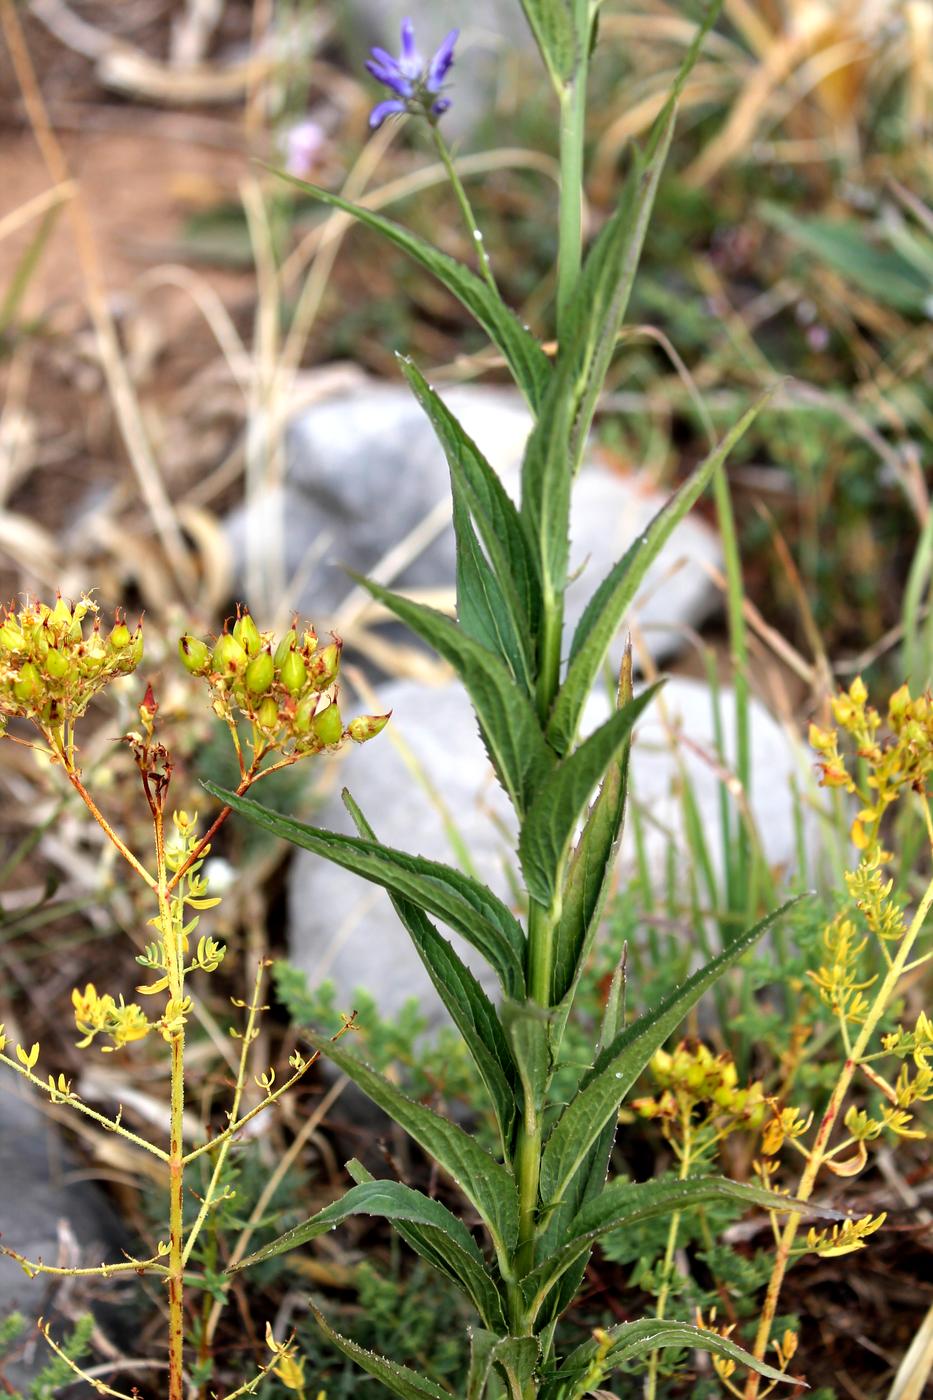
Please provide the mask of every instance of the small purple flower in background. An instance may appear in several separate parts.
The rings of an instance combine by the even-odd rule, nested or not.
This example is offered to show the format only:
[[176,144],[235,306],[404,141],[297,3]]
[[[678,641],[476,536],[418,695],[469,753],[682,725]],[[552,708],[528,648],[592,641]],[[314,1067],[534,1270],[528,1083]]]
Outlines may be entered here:
[[388,116],[408,112],[435,121],[450,107],[450,100],[440,95],[445,80],[454,60],[454,49],[460,30],[452,30],[445,38],[427,64],[416,50],[412,22],[406,18],[401,25],[401,49],[399,57],[395,58],[382,48],[374,47],[371,51],[372,56],[366,63],[367,70],[396,96],[378,103],[370,115],[370,127],[377,128]]
[[286,133],[284,142],[286,159],[285,167],[288,173],[299,178],[305,178],[314,166],[326,142],[325,134],[320,125],[311,119],[307,119],[290,128]]

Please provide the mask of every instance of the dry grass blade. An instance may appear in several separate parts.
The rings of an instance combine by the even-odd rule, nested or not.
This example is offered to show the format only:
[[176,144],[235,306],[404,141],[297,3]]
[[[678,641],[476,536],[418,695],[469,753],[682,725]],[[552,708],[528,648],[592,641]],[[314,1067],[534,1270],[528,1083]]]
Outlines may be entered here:
[[922,1400],[933,1371],[933,1306],[932,1304],[902,1361],[888,1396],[888,1400]]

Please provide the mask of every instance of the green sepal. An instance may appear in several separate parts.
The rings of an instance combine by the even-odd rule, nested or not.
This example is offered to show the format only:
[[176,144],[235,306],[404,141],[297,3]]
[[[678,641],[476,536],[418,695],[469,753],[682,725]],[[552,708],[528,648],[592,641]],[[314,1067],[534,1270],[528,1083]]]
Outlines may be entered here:
[[507,995],[524,995],[524,932],[504,903],[485,887],[455,868],[372,841],[315,828],[266,808],[251,798],[241,797],[206,780],[202,783],[206,790],[274,836],[280,837],[327,859],[440,918],[480,951],[499,976]]

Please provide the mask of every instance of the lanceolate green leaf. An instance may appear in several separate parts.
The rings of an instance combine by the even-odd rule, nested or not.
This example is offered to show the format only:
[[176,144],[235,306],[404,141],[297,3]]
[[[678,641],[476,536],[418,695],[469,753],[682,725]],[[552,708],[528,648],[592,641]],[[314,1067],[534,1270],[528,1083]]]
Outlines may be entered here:
[[318,1309],[311,1304],[311,1310],[321,1331],[341,1352],[382,1383],[389,1391],[405,1400],[451,1400],[450,1393],[429,1379],[406,1367],[368,1350],[333,1330]]
[[558,90],[573,76],[580,58],[582,46],[576,35],[573,0],[522,0],[522,5],[546,67],[553,83]]
[[549,1037],[549,1016],[537,1003],[505,1001],[502,1011],[503,1021],[512,1046],[524,1096],[524,1120],[526,1128],[536,1120],[542,1109],[551,1073],[551,1059]]
[[329,1058],[418,1143],[456,1182],[486,1223],[500,1259],[504,1260],[515,1245],[518,1229],[518,1200],[514,1181],[510,1172],[481,1147],[463,1129],[401,1093],[393,1084],[346,1049],[341,1042],[334,1042],[323,1036],[308,1034],[311,1044]]
[[279,171],[280,176],[321,203],[352,215],[361,223],[379,232],[436,277],[474,317],[505,358],[516,382],[533,410],[538,410],[551,375],[550,361],[536,339],[485,282],[468,268],[395,222],[326,190]]
[[[503,1297],[484,1262],[479,1269],[472,1252],[465,1253],[452,1249],[448,1237],[430,1227],[397,1217],[392,1222],[395,1230],[415,1252],[464,1291],[474,1304],[486,1325],[500,1332],[507,1330]],[[346,1170],[358,1185],[376,1180],[356,1158],[346,1163]]]
[[557,752],[563,753],[572,744],[584,706],[602,666],[608,649],[649,568],[674,530],[704,490],[717,466],[723,462],[757,415],[768,395],[764,395],[745,414],[664,506],[599,586],[587,605],[574,634],[567,673],[554,705],[547,729],[548,740]]
[[541,785],[522,826],[519,844],[519,854],[528,891],[541,904],[548,908],[555,893],[570,842],[593,790],[630,736],[634,724],[659,688],[656,683],[615,713],[571,754],[555,767]]
[[440,612],[404,598],[368,580],[360,579],[364,587],[454,666],[470,695],[489,756],[503,786],[520,816],[527,810],[541,781],[554,764],[554,758],[543,737],[531,702],[519,689],[505,664]]
[[[623,1364],[660,1349],[675,1347],[706,1351],[748,1367],[767,1379],[791,1383],[793,1378],[758,1360],[736,1343],[688,1323],[646,1318],[620,1324],[607,1331],[613,1343],[604,1359],[603,1378]],[[597,1342],[588,1341],[573,1351],[541,1391],[541,1400],[569,1400],[579,1394],[579,1382],[597,1356]]]
[[[600,1237],[614,1230],[633,1226],[645,1220],[717,1201],[733,1201],[741,1205],[781,1211],[799,1210],[798,1202],[756,1185],[740,1184],[720,1176],[685,1180],[665,1179],[635,1183],[615,1180],[583,1206],[569,1226],[566,1241],[545,1259],[523,1280],[522,1287],[529,1305],[536,1311],[543,1303],[547,1294],[564,1272],[589,1251]],[[804,1206],[804,1212],[813,1216],[821,1213]]]
[[318,854],[444,920],[487,958],[509,995],[524,994],[524,934],[518,922],[502,902],[484,886],[454,868],[371,841],[315,828],[270,810],[255,801],[204,782],[205,789],[273,835]]
[[453,500],[453,522],[456,545],[456,574],[457,620],[463,630],[506,664],[518,686],[530,697],[534,692],[532,656],[530,652],[528,628],[487,562],[480,547],[463,494],[455,480],[452,484]]
[[524,521],[495,471],[440,398],[430,387],[411,361],[403,358],[400,364],[412,389],[430,419],[447,458],[453,485],[460,493],[472,517],[501,589],[510,599],[514,594],[516,616],[521,618],[530,643],[538,629],[540,610],[540,585],[535,556],[531,548]]
[[559,1203],[571,1179],[585,1161],[588,1150],[650,1060],[707,989],[750,949],[771,925],[797,903],[800,897],[789,901],[739,937],[733,944],[668,995],[659,1006],[622,1031],[599,1055],[593,1067],[550,1134],[543,1153],[540,1182],[541,1198],[545,1207]]
[[[517,1075],[504,1031],[494,1006],[477,980],[447,940],[443,938],[419,908],[410,902],[391,896],[393,906],[411,938],[439,995],[464,1039],[490,1095],[499,1125],[503,1149],[510,1143],[516,1110],[514,1088]],[[375,835],[356,803],[345,789],[344,801],[362,837],[375,840]]]
[[355,1215],[365,1215],[387,1219],[397,1226],[413,1226],[410,1234],[414,1248],[461,1287],[477,1308],[487,1325],[494,1327],[503,1323],[501,1298],[475,1242],[466,1227],[442,1204],[396,1181],[370,1179],[352,1188],[340,1199],[247,1258],[238,1266],[240,1270],[303,1246]]

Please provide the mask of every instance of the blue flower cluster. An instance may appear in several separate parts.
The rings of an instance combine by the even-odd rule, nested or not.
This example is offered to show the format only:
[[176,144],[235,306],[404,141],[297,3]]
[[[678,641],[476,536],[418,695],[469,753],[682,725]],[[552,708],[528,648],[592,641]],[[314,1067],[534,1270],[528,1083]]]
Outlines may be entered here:
[[370,127],[377,128],[389,116],[406,112],[436,121],[450,106],[450,100],[441,95],[444,83],[454,60],[454,49],[460,30],[454,29],[447,35],[429,61],[425,62],[416,49],[412,21],[406,18],[401,24],[401,52],[397,59],[379,46],[371,50],[372,57],[365,63],[369,72],[395,95],[377,104],[370,116]]

